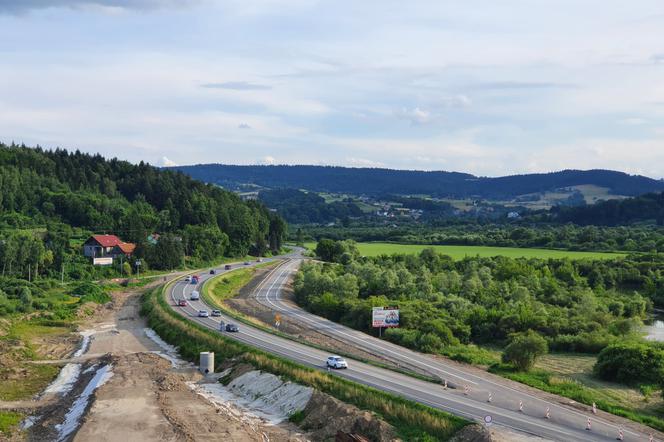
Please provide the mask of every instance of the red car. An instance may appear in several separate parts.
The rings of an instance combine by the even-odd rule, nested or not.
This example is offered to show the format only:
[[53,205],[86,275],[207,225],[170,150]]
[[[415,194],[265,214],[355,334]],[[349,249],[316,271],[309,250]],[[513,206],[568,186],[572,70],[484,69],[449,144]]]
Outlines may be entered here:
[[187,301],[184,299],[182,299],[178,301],[178,306],[184,307],[187,306]]

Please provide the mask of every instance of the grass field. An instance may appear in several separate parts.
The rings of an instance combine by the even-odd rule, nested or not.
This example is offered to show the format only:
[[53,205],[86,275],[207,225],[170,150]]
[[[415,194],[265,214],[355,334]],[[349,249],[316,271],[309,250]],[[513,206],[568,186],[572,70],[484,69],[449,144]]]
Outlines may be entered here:
[[[381,243],[357,243],[358,248],[363,256],[376,256],[384,254],[416,254],[427,248],[432,248],[440,253],[448,255],[455,259],[462,259],[468,256],[472,257],[476,256],[485,257],[502,256],[514,258],[559,258],[582,259],[586,258],[595,259],[612,259],[626,256],[620,253],[586,252],[542,249],[477,246],[434,245]],[[317,243],[305,243],[306,248],[313,250]]]

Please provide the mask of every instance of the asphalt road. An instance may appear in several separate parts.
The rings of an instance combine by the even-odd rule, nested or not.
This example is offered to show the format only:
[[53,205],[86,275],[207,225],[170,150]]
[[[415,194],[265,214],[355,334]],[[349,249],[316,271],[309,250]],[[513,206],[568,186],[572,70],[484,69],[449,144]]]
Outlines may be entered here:
[[[254,294],[258,300],[280,313],[359,348],[379,354],[408,366],[417,366],[446,380],[451,388],[445,389],[440,385],[350,359],[348,370],[333,371],[334,374],[470,419],[482,422],[486,416],[491,416],[493,424],[558,441],[601,441],[616,440],[620,427],[597,416],[552,402],[548,402],[508,386],[508,382],[495,381],[489,377],[478,376],[451,364],[414,352],[320,318],[282,301],[280,294],[301,261],[296,252],[281,258],[287,258],[271,271],[255,290]],[[170,286],[166,294],[175,310],[190,319],[239,341],[310,367],[325,370],[325,361],[329,354],[322,351],[263,331],[240,323],[238,333],[219,332],[219,322],[235,322],[227,316],[202,318],[197,316],[199,310],[211,311],[212,307],[205,304],[203,300],[190,300],[192,291],[199,290],[208,279],[214,276],[206,272],[201,274],[199,284],[190,284],[181,279]],[[624,427],[624,441],[649,441],[649,434]],[[187,307],[176,307],[179,299],[188,299]],[[585,430],[588,418],[591,419],[592,431]],[[225,273],[223,266],[215,271],[217,275]],[[244,263],[236,263],[231,268],[245,267]],[[523,405],[523,411],[519,411],[519,400]],[[549,408],[549,418],[544,417]],[[489,403],[489,392],[493,396]]]

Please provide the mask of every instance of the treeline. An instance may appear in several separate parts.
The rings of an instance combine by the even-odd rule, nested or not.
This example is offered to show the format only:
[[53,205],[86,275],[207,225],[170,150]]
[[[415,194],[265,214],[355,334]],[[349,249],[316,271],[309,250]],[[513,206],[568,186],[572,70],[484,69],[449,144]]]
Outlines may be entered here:
[[386,337],[402,345],[428,352],[443,352],[449,347],[471,344],[492,344],[505,345],[513,336],[532,330],[543,336],[552,350],[595,353],[635,331],[652,305],[664,306],[664,258],[653,256],[608,261],[492,258],[471,258],[455,261],[430,249],[424,250],[419,256],[405,255],[360,258],[354,243],[322,240],[315,251],[321,257],[335,262],[305,264],[295,280],[295,293],[298,302],[311,311],[355,328],[371,332],[371,306],[397,305],[401,308],[401,327],[387,331]]
[[328,166],[285,165],[269,166],[245,166],[214,164],[205,164],[190,166],[180,166],[176,168],[203,181],[231,187],[240,187],[246,183],[273,188],[288,188],[356,195],[362,194],[379,195],[387,193],[403,195],[424,195],[457,198],[481,198],[498,200],[509,199],[522,195],[550,191],[557,189],[590,184],[610,189],[611,194],[635,196],[649,192],[664,190],[664,182],[641,176],[606,170],[567,170],[549,173],[517,175],[493,178],[476,176],[464,173],[437,171],[396,170],[376,168],[352,168]]
[[437,226],[378,227],[374,226],[328,227],[308,227],[302,231],[304,238],[316,240],[323,238],[329,238],[337,240],[350,239],[360,242],[381,241],[412,244],[453,245],[515,247],[522,247],[590,251],[612,251],[643,252],[651,253],[664,251],[664,228],[651,226],[578,226],[571,224],[560,225],[544,224],[522,224],[442,223]]
[[288,223],[295,224],[317,224],[333,222],[344,220],[353,217],[360,217],[364,215],[362,211],[356,204],[351,201],[335,201],[327,203],[324,198],[313,192],[305,192],[295,189],[276,189],[260,191],[258,195],[259,199],[268,207],[277,211]]
[[548,219],[555,222],[569,222],[581,225],[598,225],[613,226],[637,223],[655,223],[659,226],[664,225],[664,193],[649,193],[638,197],[621,200],[611,200],[599,202],[593,205],[578,207],[556,207],[551,209]]
[[[52,151],[22,146],[0,144],[0,230],[7,239],[2,249],[4,266],[21,267],[21,276],[29,276],[25,263],[36,272],[60,271],[67,244],[57,236],[74,228],[90,232],[115,234],[126,241],[137,243],[136,257],[146,259],[154,268],[172,268],[182,262],[182,255],[186,253],[202,260],[209,260],[223,255],[239,256],[251,253],[260,255],[272,250],[279,250],[286,231],[284,220],[257,201],[243,202],[238,196],[214,186],[196,181],[181,173],[162,170],[141,162],[137,165],[115,159],[107,160],[100,156],[57,149]],[[44,253],[30,253],[26,259],[21,247],[16,248],[12,244],[26,240],[20,230],[41,240]],[[154,247],[147,242],[148,235],[154,232],[162,234],[164,239]]]

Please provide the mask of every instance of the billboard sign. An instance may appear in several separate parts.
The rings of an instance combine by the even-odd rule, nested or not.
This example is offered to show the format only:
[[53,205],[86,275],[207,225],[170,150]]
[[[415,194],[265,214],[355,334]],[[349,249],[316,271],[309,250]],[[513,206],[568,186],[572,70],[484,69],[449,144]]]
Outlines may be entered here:
[[113,258],[111,257],[103,257],[101,258],[93,258],[93,265],[101,265],[99,266],[112,265],[113,263]]
[[397,327],[399,326],[399,307],[373,307],[372,312],[372,327],[376,328]]

